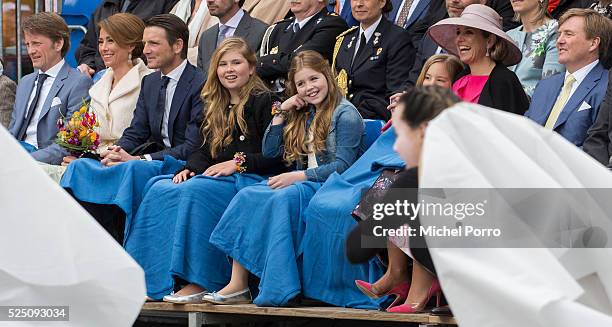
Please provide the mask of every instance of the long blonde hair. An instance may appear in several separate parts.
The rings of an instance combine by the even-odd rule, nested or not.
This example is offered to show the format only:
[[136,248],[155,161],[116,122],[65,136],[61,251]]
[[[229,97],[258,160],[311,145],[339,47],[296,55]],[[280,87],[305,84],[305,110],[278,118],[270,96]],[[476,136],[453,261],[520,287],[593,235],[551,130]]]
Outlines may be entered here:
[[230,93],[221,83],[217,74],[217,68],[222,57],[229,52],[234,51],[239,51],[242,56],[246,59],[251,68],[256,67],[257,57],[242,38],[232,37],[223,41],[213,54],[208,71],[208,78],[201,92],[201,97],[204,103],[204,120],[201,127],[204,142],[209,144],[211,158],[215,158],[221,153],[223,148],[227,146],[233,142],[233,135],[236,123],[238,124],[241,134],[247,135],[247,126],[244,116],[245,105],[251,95],[261,94],[269,91],[264,82],[254,72],[249,78],[248,82],[244,85],[240,91],[240,102],[234,106],[231,110],[227,110],[230,104]]
[[329,132],[332,116],[335,109],[341,101],[342,97],[335,78],[328,61],[317,52],[309,50],[299,52],[294,56],[288,73],[287,92],[289,97],[297,94],[297,88],[295,84],[295,74],[303,68],[309,68],[324,75],[327,81],[328,89],[328,93],[326,97],[317,109],[310,126],[313,136],[311,143],[307,142],[307,137],[306,122],[309,115],[309,110],[291,111],[288,116],[286,125],[283,131],[285,151],[282,158],[289,164],[301,159],[302,156],[307,155],[310,143],[315,153],[319,153],[326,149],[326,140]]

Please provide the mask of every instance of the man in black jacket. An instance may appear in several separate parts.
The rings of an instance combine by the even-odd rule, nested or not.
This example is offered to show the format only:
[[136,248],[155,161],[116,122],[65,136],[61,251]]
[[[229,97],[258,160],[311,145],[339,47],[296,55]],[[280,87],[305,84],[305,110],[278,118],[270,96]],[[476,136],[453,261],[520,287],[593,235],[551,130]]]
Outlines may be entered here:
[[269,83],[271,89],[276,92],[284,91],[284,85],[293,56],[297,51],[310,50],[317,51],[331,63],[333,51],[337,36],[348,28],[345,21],[334,13],[329,13],[326,8],[326,3],[318,0],[302,0],[298,2],[291,2],[290,10],[295,16],[278,22],[267,29],[262,42],[257,70],[258,75],[265,81]]
[[87,75],[92,76],[98,71],[105,69],[105,67],[98,50],[98,42],[99,32],[97,27],[98,23],[112,15],[122,12],[132,13],[145,21],[151,17],[160,14],[169,12],[179,0],[103,0],[91,16],[87,27],[87,31],[78,48],[74,54],[78,64],[78,70]]
[[612,70],[609,71],[609,81],[605,97],[601,105],[595,122],[592,127],[588,130],[586,139],[583,144],[583,150],[602,164],[608,166],[611,164],[610,160],[612,156],[612,114]]

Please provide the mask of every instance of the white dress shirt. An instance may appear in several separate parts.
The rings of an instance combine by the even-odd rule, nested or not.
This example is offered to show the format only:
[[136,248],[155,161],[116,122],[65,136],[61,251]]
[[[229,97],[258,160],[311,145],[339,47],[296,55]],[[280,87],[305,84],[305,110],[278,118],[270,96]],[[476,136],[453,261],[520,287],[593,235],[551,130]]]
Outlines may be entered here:
[[338,3],[338,15],[340,15],[340,12],[341,14],[344,7],[345,1],[341,0],[336,0]]
[[291,26],[292,29],[293,27],[293,25],[298,24],[300,28],[300,30],[316,15],[319,13],[317,11],[317,13],[302,20],[303,21],[298,21],[297,18]]
[[244,13],[243,9],[239,9],[233,17],[224,24],[219,23],[219,31],[223,30],[223,27],[227,27],[227,31],[225,33],[225,38],[233,37],[236,30],[240,22],[244,15]]
[[[43,73],[48,75],[42,86],[38,102],[29,125],[27,128],[26,133],[25,142],[38,148],[37,137],[37,128],[40,115],[50,90],[59,72],[65,63],[64,58],[61,61],[45,72],[39,71],[39,75]],[[34,99],[38,81],[38,77],[34,83],[26,109],[26,117],[27,115],[27,111],[30,107],[30,105]]]
[[167,86],[166,93],[166,100],[164,113],[163,117],[161,134],[163,139],[164,145],[167,147],[171,147],[169,136],[169,131],[168,124],[170,111],[172,102],[178,82],[183,73],[185,69],[187,64],[186,58],[181,64],[168,74],[161,77],[166,76],[170,79]]
[[[568,99],[570,99],[573,95],[579,86],[586,77],[590,72],[599,62],[599,60],[595,60],[595,61],[581,68],[573,73],[571,74],[575,77],[576,82],[573,83]],[[570,73],[566,71],[565,76],[566,79],[567,77]]]

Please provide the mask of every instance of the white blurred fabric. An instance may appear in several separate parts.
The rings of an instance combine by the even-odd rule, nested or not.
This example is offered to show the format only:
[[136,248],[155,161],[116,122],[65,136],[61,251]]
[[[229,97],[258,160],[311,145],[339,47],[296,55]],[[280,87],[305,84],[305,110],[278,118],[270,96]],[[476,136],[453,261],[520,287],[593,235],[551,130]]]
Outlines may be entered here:
[[46,325],[61,326],[132,326],[138,315],[145,298],[144,272],[140,267],[104,229],[57,184],[47,176],[39,166],[1,125],[0,128],[0,156],[3,160],[0,170],[0,306],[28,305],[69,306],[70,322],[0,322],[0,326],[42,326]]
[[[442,287],[460,327],[571,326],[612,326],[612,249],[596,249],[492,248],[486,249],[432,248],[431,253]],[[589,156],[554,132],[547,130],[526,118],[473,104],[460,103],[444,112],[429,124],[424,142],[419,183],[421,188],[612,188],[612,173]]]

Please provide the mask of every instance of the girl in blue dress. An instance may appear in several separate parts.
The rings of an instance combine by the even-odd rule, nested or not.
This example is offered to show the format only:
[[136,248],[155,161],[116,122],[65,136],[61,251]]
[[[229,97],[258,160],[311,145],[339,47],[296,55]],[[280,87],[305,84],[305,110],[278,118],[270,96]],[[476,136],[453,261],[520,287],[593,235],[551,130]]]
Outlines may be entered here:
[[[241,188],[263,180],[262,175],[274,174],[287,170],[281,159],[263,157],[261,150],[264,133],[272,118],[271,111],[276,98],[255,73],[256,55],[241,38],[229,38],[223,42],[213,55],[209,71],[209,77],[202,91],[202,98],[205,105],[204,120],[201,130],[205,143],[190,156],[186,164],[174,175],[161,176],[149,181],[144,198],[135,218],[128,223],[125,244],[125,248],[144,269],[149,298],[178,303],[199,303],[206,290],[212,291],[220,289],[229,281],[231,266],[225,255],[207,242],[211,233],[230,201]],[[177,284],[185,285],[178,292],[170,294]]]
[[250,302],[252,297],[248,285],[249,272],[260,278],[259,292],[253,303],[264,306],[282,306],[301,292],[300,275],[300,263],[296,255],[303,233],[304,225],[301,219],[303,211],[314,194],[331,174],[344,172],[363,152],[363,141],[364,123],[357,109],[341,95],[328,62],[319,54],[313,51],[302,51],[294,56],[289,73],[288,89],[290,97],[280,105],[264,137],[263,156],[282,158],[286,163],[295,165],[296,170],[271,177],[267,181],[242,189],[233,199],[211,235],[210,242],[233,259],[231,280],[222,290],[204,296],[205,301],[218,304],[232,304]]

